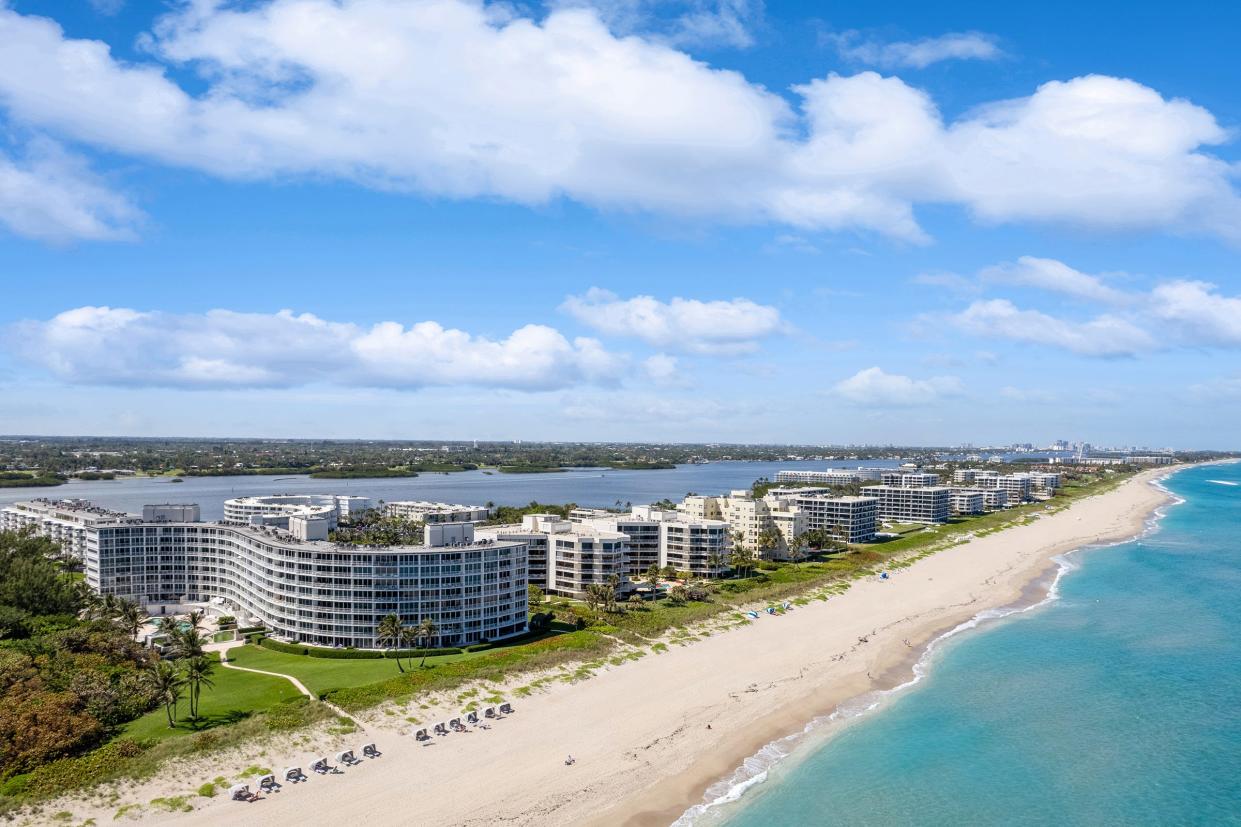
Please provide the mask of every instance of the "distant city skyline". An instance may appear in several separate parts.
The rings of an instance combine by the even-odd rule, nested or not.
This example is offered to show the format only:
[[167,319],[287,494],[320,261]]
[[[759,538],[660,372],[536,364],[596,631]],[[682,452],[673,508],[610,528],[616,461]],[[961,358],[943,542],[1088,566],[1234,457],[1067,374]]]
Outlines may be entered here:
[[139,4],[114,0],[75,4],[12,0],[0,12],[0,259],[7,293],[0,307],[0,432],[47,435],[948,445],[1076,440],[1101,445],[1235,449],[1241,404],[1241,210],[1237,58],[1231,42],[1241,11],[1199,1],[1147,16],[1120,4],[888,4],[882,8],[739,2],[485,4],[462,0]]

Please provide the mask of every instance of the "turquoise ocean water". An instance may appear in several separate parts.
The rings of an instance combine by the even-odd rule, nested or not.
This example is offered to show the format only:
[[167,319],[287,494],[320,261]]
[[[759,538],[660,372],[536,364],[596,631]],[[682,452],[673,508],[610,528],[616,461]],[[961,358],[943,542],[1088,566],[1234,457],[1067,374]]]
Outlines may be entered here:
[[713,797],[738,799],[683,818],[682,822],[748,827],[778,824],[851,825],[1192,825],[1241,824],[1241,484],[1241,464],[1186,469],[1163,483],[1185,502],[1167,508],[1153,529],[1135,541],[1068,555],[1052,599],[1030,610],[986,622],[942,641],[921,665],[925,678],[883,700],[869,713],[855,717],[816,744],[813,733],[762,774],[768,755],[752,759],[750,770],[713,789]]

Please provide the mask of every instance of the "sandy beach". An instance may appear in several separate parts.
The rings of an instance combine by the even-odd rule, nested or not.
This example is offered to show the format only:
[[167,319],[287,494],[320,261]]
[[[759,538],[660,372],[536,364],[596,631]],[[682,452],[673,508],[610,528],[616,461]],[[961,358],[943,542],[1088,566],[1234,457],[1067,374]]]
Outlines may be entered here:
[[[1017,527],[972,540],[920,560],[883,581],[876,577],[859,580],[844,594],[711,635],[692,643],[608,668],[586,681],[554,684],[529,697],[513,699],[515,712],[486,729],[436,738],[428,745],[417,744],[401,717],[373,714],[354,741],[376,741],[384,755],[336,775],[315,777],[250,804],[204,798],[193,813],[158,815],[160,823],[270,825],[364,823],[370,826],[406,824],[445,825],[667,825],[703,798],[704,792],[766,744],[802,729],[807,722],[870,690],[903,684],[928,642],[984,610],[1031,599],[1049,582],[1056,555],[1085,545],[1124,539],[1139,533],[1152,512],[1170,497],[1151,482],[1169,472],[1166,468],[1141,473],[1115,489]],[[309,764],[305,750],[269,757],[269,765]],[[125,791],[136,801],[169,794],[145,783]],[[186,777],[174,785],[179,793],[197,786],[203,779]]]

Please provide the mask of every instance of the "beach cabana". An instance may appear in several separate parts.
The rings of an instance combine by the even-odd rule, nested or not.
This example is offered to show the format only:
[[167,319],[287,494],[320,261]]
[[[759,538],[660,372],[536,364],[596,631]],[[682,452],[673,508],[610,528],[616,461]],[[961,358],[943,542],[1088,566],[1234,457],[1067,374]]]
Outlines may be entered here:
[[466,722],[472,724],[477,724],[479,721],[478,713],[472,711],[467,714],[466,718]]
[[362,754],[370,758],[379,757],[382,753],[379,751],[374,743],[370,743],[362,746],[361,749]]
[[448,730],[446,725],[442,722],[436,724],[433,730],[437,735],[444,735],[448,734]]
[[286,767],[283,772],[283,777],[288,781],[292,783],[296,783],[308,780],[300,767]]
[[430,740],[430,736],[426,728],[417,731],[415,736],[416,740],[420,742]]
[[488,707],[483,714],[487,718],[496,718],[496,711],[495,707]]
[[359,763],[359,759],[356,759],[352,750],[346,750],[337,753],[334,758],[338,764],[342,763],[348,765]]
[[256,786],[263,791],[270,792],[279,789],[281,785],[277,782],[274,774],[267,774],[256,777]]
[[253,800],[255,796],[250,792],[248,784],[243,783],[239,783],[232,786],[229,791],[231,800],[245,801],[249,801]]
[[326,757],[321,757],[312,762],[312,771],[321,774],[325,774],[329,772],[330,768]]
[[511,704],[506,702],[500,705],[499,710],[502,713],[507,714],[511,714],[513,711]]

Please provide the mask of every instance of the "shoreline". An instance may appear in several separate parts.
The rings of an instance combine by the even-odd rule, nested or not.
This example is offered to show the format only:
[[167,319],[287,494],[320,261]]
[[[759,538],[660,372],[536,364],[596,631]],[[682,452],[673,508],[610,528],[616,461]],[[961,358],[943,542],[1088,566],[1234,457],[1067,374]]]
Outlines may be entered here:
[[[874,670],[868,671],[865,688],[850,696],[844,686],[827,701],[819,701],[817,713],[800,719],[800,729],[783,711],[756,722],[756,727],[775,734],[764,741],[758,736],[742,741],[753,748],[725,768],[728,759],[717,755],[712,763],[721,769],[709,777],[704,763],[643,793],[644,808],[633,806],[625,816],[625,803],[603,818],[589,822],[593,825],[620,824],[624,827],[688,827],[718,808],[739,801],[747,790],[766,781],[768,771],[778,763],[801,758],[836,735],[842,728],[876,710],[886,700],[925,679],[938,647],[961,633],[1038,608],[1058,598],[1058,586],[1062,577],[1078,567],[1068,561],[1069,555],[1133,541],[1152,531],[1167,506],[1183,502],[1159,483],[1189,465],[1141,471],[1121,487],[1142,483],[1164,495],[1147,507],[1128,513],[1124,522],[1113,531],[1102,532],[1089,542],[1066,541],[1046,547],[1027,570],[1017,573],[1004,591],[989,595],[1009,594],[1009,599],[987,600],[990,605],[968,612],[950,612],[919,627],[916,633],[902,639],[907,651],[895,650],[890,659],[880,658],[884,670],[870,678]],[[651,797],[669,802],[666,807],[649,806]],[[724,750],[725,754],[738,755],[741,749]]]
[[[908,683],[933,641],[983,613],[1046,594],[1057,556],[1085,546],[1122,541],[1141,533],[1150,514],[1173,498],[1150,482],[1181,469],[1164,467],[1139,473],[1113,490],[1080,500],[1053,514],[957,545],[892,571],[890,579],[855,579],[847,592],[770,617],[698,634],[685,646],[673,641],[634,660],[616,659],[585,681],[558,680],[531,694],[516,691],[531,675],[482,689],[505,695],[517,710],[490,728],[416,743],[412,731],[442,719],[465,705],[467,694],[375,709],[357,717],[367,740],[376,742],[384,755],[345,772],[285,789],[253,804],[203,799],[189,814],[148,813],[161,823],[210,825],[238,817],[250,825],[325,824],[363,819],[372,827],[410,823],[481,825],[623,824],[632,827],[672,824],[751,756],[839,709]],[[189,771],[127,786],[123,795],[141,802],[186,792],[204,781]],[[306,765],[306,748],[282,751],[257,742],[253,756],[268,766]],[[114,804],[84,814],[107,821]],[[79,816],[85,802],[66,803]],[[568,753],[577,759],[571,768],[563,762]],[[228,775],[221,765],[211,775]]]

